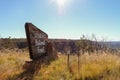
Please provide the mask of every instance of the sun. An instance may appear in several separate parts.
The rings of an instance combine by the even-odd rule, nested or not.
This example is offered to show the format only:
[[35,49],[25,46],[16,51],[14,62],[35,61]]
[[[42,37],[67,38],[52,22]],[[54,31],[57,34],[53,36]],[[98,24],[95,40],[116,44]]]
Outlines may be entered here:
[[56,0],[56,2],[59,8],[60,7],[64,7],[67,2],[67,0]]
[[67,5],[68,1],[71,1],[69,0],[51,0],[52,3],[54,3],[59,7],[63,7]]
[[71,0],[51,0],[52,3],[56,5],[57,5],[58,11],[58,12],[60,15],[65,13],[65,10],[68,5],[68,2],[69,4]]

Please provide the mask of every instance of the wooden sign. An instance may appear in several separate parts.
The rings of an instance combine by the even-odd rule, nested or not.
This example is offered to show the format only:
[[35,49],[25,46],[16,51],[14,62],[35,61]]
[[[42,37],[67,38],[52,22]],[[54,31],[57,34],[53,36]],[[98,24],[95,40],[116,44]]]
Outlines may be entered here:
[[47,45],[48,35],[46,33],[39,29],[31,23],[26,23],[25,26],[26,34],[29,48],[30,56],[31,59],[37,59],[41,57],[43,55],[47,53],[47,48],[46,50]]

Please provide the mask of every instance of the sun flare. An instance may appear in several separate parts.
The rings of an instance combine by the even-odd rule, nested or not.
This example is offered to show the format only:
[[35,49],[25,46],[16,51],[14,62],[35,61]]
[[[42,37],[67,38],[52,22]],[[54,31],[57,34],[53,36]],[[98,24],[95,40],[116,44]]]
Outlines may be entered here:
[[66,4],[67,6],[67,4],[69,0],[52,0],[53,3],[54,1],[55,5],[56,3],[58,7],[64,7]]
[[51,2],[55,4],[56,6],[57,4],[58,10],[59,15],[60,14],[64,14],[65,12],[66,7],[67,7],[71,0],[51,0]]
[[56,2],[59,7],[61,7],[65,6],[65,5],[67,1],[68,0],[57,0]]

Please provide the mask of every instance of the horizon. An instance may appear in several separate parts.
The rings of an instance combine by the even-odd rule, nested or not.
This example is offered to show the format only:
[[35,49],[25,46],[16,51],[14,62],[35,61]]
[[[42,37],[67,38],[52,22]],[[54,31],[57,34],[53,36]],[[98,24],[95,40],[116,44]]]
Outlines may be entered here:
[[108,41],[120,41],[119,33],[120,25],[120,8],[120,1],[118,0],[95,0],[97,1],[91,0],[40,0],[32,1],[34,0],[10,0],[12,1],[7,0],[3,0],[1,1],[0,2],[0,7],[1,13],[0,18],[1,16],[0,27],[0,38],[9,38],[7,37],[16,38],[26,38],[26,35],[24,26],[26,22],[29,22],[33,24],[40,29],[48,34],[48,37],[54,39],[81,39],[79,38],[83,35],[90,37],[93,33],[95,35],[98,40],[105,39]]
[[[76,41],[81,39],[72,39],[60,38],[47,38],[50,40],[73,40],[74,41],[75,40]],[[120,42],[120,41],[114,40],[104,40],[106,41],[102,40],[97,40],[99,42]],[[7,38],[14,39],[26,39],[27,40],[26,36],[25,38],[14,38],[16,37],[13,38],[9,36],[10,37],[6,37],[4,38],[0,37],[0,39],[9,39]],[[91,40],[91,41],[95,41],[96,40]],[[91,39],[86,39],[89,40]]]

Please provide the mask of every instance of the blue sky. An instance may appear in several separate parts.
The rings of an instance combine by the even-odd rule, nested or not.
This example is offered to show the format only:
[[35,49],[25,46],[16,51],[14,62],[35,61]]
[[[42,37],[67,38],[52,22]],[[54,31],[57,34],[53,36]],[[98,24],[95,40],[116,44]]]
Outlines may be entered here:
[[80,39],[80,36],[84,34],[85,35],[90,36],[93,34],[95,34],[98,39],[100,39],[104,38],[107,40],[115,40],[120,41],[120,0],[64,0],[67,1],[61,0],[65,3],[60,3],[60,0],[0,0],[0,37],[7,37],[11,36],[13,38],[25,38],[26,36],[25,32],[24,25],[26,22],[30,22],[32,23],[45,32],[49,35],[49,38],[57,38],[76,39]]

